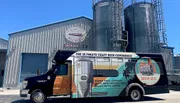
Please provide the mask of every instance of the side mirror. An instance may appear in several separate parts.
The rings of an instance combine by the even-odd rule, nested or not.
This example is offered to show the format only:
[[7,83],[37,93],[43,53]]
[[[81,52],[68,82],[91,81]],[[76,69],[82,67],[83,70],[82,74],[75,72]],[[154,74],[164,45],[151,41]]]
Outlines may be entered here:
[[56,63],[56,61],[54,60],[52,60],[52,63]]
[[57,69],[55,69],[54,72],[55,75],[57,70]]

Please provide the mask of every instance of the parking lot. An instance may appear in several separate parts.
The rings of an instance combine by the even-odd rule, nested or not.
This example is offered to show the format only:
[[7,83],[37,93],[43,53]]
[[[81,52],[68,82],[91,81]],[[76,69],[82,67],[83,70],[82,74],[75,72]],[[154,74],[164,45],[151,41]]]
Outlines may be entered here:
[[[74,100],[68,99],[52,99],[48,100],[48,103],[132,103],[132,102],[127,100],[127,98],[99,98],[97,99],[72,99]],[[180,95],[180,91],[175,91],[171,90],[169,94],[163,94],[151,95],[145,96],[144,101],[136,102],[134,103],[174,103],[172,102],[176,103],[180,103],[180,98],[179,100]],[[22,98],[18,96],[20,95],[1,95],[0,98],[0,103],[31,103],[29,99],[27,98]]]

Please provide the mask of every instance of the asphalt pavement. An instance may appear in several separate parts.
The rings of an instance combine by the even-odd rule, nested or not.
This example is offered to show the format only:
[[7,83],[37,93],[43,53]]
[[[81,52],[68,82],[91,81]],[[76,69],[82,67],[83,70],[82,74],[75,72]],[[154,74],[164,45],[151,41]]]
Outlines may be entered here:
[[[120,97],[122,98],[98,98],[94,99],[96,98],[91,99],[93,98],[89,99],[52,99],[47,101],[46,103],[126,103],[131,102],[126,99],[128,98],[124,98]],[[0,96],[0,103],[30,103],[32,102],[28,99],[25,99],[18,96]],[[164,101],[164,99],[156,98],[149,97],[145,97],[144,101],[142,102],[147,102],[149,103],[151,100],[151,102],[156,101]]]
[[[82,99],[50,99],[45,103],[132,103],[130,100],[129,102],[127,98],[120,97],[122,98],[98,98]],[[144,100],[139,102],[134,102],[137,103],[180,103],[180,91],[170,91],[170,93],[168,94],[161,94],[151,95],[145,96]],[[28,99],[30,98],[23,98],[18,95],[0,95],[0,103],[30,103],[32,102]]]

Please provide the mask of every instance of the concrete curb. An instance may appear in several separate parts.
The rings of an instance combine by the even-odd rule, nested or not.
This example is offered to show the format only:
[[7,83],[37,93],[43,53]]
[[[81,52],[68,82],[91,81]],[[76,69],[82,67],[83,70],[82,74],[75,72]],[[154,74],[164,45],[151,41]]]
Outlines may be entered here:
[[5,91],[4,90],[4,89],[0,88],[0,93]]
[[20,90],[7,90],[3,89],[5,90],[1,89],[0,91],[0,95],[20,95]]

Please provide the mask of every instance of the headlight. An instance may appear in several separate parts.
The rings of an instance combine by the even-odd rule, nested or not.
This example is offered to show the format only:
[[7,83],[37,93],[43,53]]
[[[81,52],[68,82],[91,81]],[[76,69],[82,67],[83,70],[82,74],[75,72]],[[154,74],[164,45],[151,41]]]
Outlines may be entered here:
[[28,83],[28,81],[23,81],[23,86],[22,84],[23,89],[26,88],[26,87]]

